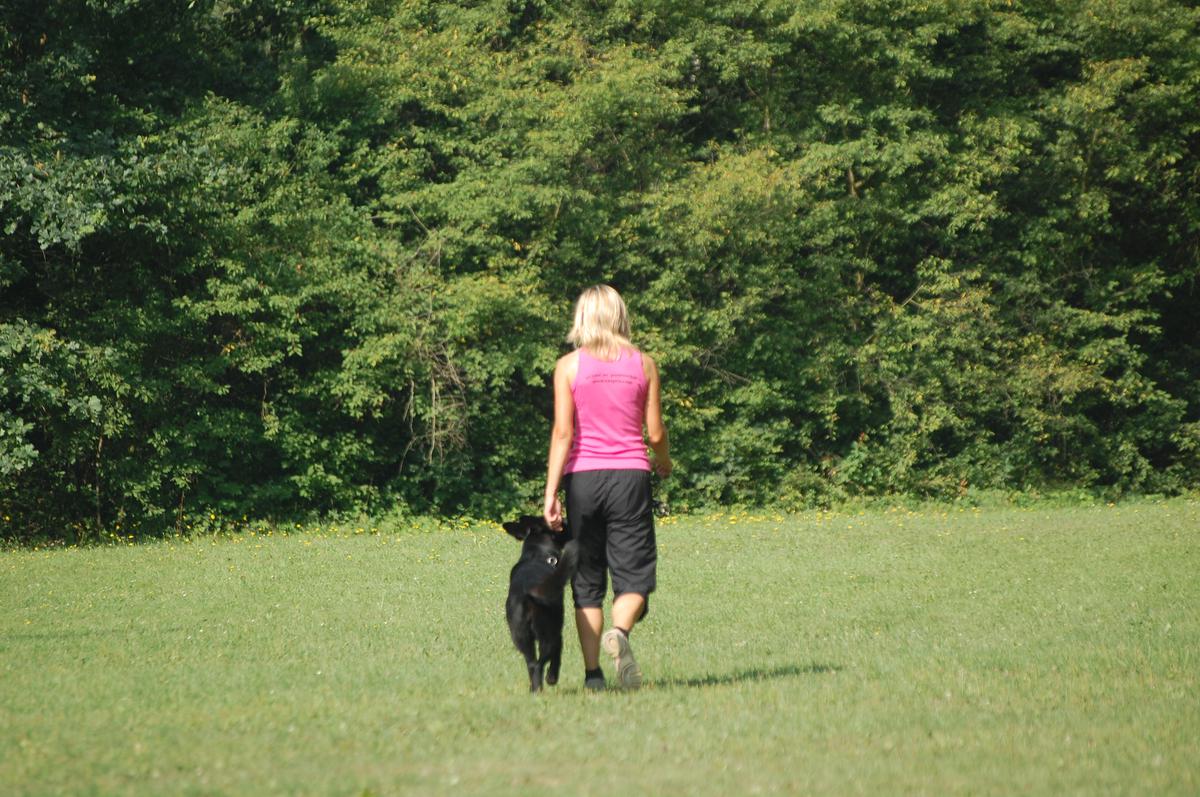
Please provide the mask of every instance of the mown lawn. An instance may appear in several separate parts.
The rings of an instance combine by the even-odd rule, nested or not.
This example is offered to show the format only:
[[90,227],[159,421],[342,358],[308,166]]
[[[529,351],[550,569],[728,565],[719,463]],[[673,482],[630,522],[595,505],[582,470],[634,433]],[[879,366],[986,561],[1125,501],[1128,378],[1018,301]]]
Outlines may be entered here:
[[1200,782],[1200,502],[1179,500],[1104,507],[694,517],[660,524],[660,590],[633,640],[648,681],[640,693],[584,693],[577,648],[570,646],[562,683],[538,698],[528,695],[522,662],[507,638],[502,608],[508,570],[519,547],[496,526],[474,525],[434,532],[359,533],[346,529],[86,548],[0,551],[0,794],[688,794],[1197,794]]

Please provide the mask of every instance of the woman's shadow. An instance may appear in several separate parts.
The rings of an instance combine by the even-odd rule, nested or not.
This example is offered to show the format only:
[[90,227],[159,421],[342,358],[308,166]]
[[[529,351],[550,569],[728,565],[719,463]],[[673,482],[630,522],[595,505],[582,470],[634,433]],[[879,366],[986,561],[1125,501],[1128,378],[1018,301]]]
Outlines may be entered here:
[[647,679],[646,686],[661,688],[722,686],[745,682],[763,681],[817,674],[836,673],[843,668],[839,665],[814,663],[805,665],[787,665],[770,668],[752,668],[725,674],[713,674],[690,678]]

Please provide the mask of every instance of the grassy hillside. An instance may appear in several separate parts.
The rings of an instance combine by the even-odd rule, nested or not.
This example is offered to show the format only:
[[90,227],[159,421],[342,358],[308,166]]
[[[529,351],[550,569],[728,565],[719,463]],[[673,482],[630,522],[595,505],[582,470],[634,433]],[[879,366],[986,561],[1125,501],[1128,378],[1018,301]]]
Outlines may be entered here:
[[1194,794],[1200,787],[1200,580],[1200,503],[1176,501],[1103,507],[668,518],[660,527],[660,591],[633,639],[648,682],[639,693],[585,694],[577,651],[570,647],[561,684],[536,698],[527,694],[522,662],[507,638],[501,606],[517,545],[491,525],[383,535],[343,528],[132,545],[0,552],[0,785],[6,794],[600,794],[631,784],[635,793],[1034,793]]

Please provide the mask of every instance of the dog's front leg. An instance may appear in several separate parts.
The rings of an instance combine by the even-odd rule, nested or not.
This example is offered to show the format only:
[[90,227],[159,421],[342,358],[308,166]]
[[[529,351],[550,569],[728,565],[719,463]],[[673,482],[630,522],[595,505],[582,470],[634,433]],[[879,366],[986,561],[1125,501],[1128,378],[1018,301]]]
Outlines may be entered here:
[[543,662],[548,662],[545,679],[548,684],[552,686],[558,683],[561,660],[561,642],[557,649],[542,657]]
[[542,672],[543,668],[542,663],[535,659],[527,664],[531,684],[530,689],[531,693],[536,693],[541,691],[543,678]]
[[506,611],[510,634],[514,644],[525,660],[530,681],[531,692],[540,691],[542,684],[542,676],[541,667],[537,659],[535,644],[536,635],[534,624],[536,618],[533,605],[529,601],[518,596],[510,594]]
[[526,627],[523,633],[513,635],[515,645],[524,658],[526,663],[530,684],[530,692],[538,692],[542,687],[542,665],[538,660],[535,649],[535,643],[533,629]]
[[535,624],[535,631],[541,656],[539,661],[544,665],[548,665],[545,677],[546,684],[554,685],[558,682],[563,642],[562,636],[563,620],[563,610],[561,601],[557,606],[553,605],[543,608]]

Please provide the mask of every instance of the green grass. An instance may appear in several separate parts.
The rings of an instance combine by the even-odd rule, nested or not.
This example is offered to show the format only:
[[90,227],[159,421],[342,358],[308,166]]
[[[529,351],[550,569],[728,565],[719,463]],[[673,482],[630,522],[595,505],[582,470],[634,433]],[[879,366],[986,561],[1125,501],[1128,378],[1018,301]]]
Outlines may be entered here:
[[1116,507],[688,517],[660,525],[660,590],[633,640],[648,683],[639,693],[584,693],[577,649],[570,645],[562,683],[536,699],[527,693],[523,664],[507,637],[502,604],[517,545],[495,527],[477,525],[432,533],[252,535],[93,548],[0,551],[0,792],[7,794],[607,794],[752,794],[756,793],[1197,794],[1200,785],[1200,503],[1179,500]]

